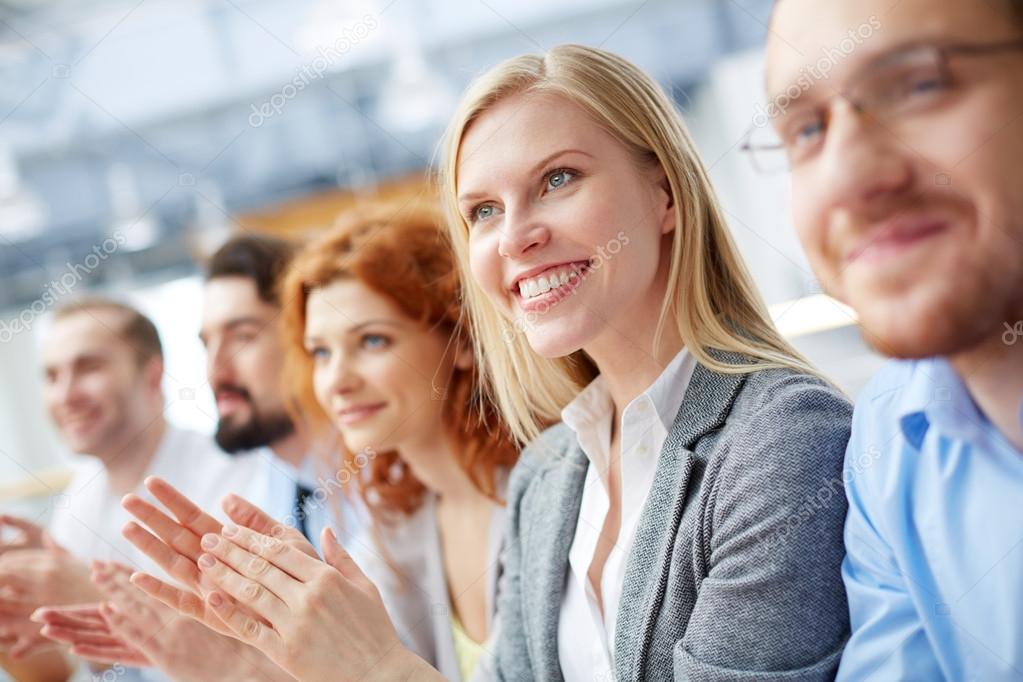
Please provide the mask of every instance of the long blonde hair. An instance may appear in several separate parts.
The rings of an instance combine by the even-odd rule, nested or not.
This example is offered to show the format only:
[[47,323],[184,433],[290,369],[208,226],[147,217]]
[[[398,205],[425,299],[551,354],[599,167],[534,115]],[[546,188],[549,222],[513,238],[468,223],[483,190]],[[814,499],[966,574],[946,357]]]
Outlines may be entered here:
[[[544,426],[560,419],[560,411],[596,373],[595,366],[582,350],[563,358],[547,359],[532,351],[524,335],[511,333],[512,326],[490,302],[469,271],[468,227],[458,208],[457,166],[462,139],[470,125],[492,106],[512,95],[544,92],[558,94],[579,105],[629,150],[641,166],[660,165],[666,176],[674,203],[676,219],[667,287],[658,323],[658,332],[673,318],[684,345],[702,365],[721,373],[744,373],[782,367],[816,375],[815,371],[777,331],[732,239],[707,174],[681,118],[664,92],[651,78],[625,59],[601,49],[578,45],[560,45],[541,55],[525,55],[501,62],[474,82],[464,95],[445,136],[440,178],[448,226],[462,273],[469,320],[485,384],[516,438],[525,443],[536,437]],[[714,358],[710,350],[742,354],[749,362],[733,364]]]

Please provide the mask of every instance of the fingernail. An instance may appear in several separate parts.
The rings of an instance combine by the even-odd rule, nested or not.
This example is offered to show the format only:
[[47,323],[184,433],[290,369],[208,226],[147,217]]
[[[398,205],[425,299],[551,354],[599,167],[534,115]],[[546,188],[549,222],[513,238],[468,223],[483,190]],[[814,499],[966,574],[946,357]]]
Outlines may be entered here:
[[238,532],[238,528],[234,525],[227,525],[222,528],[222,533],[225,537],[232,538],[236,536]]
[[215,559],[212,555],[204,554],[200,556],[198,561],[198,565],[203,568],[212,568],[216,563]]
[[202,548],[207,549],[214,549],[217,545],[219,541],[218,537],[214,534],[207,534],[202,537],[201,544]]
[[221,596],[218,592],[211,592],[208,597],[208,602],[211,606],[215,607],[219,607],[223,604],[223,600]]

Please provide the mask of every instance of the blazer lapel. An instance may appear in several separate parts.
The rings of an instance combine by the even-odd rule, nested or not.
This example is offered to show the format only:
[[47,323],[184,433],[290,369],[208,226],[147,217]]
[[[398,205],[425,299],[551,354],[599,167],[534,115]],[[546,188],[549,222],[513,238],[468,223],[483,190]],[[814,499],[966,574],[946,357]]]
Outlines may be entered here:
[[527,494],[540,496],[533,504],[548,511],[542,518],[536,518],[529,528],[520,529],[525,548],[522,559],[526,565],[522,587],[527,606],[524,616],[530,623],[526,631],[537,636],[530,638],[531,656],[534,660],[533,670],[539,675],[550,672],[552,677],[544,676],[540,679],[561,680],[558,646],[558,625],[571,545],[575,533],[588,464],[585,454],[576,444],[564,456],[563,461],[545,472],[533,485],[534,489]]
[[[672,556],[695,459],[692,450],[701,437],[723,425],[745,379],[746,374],[720,374],[698,364],[661,452],[652,486],[639,521],[633,545],[629,554],[617,618],[614,645],[616,679],[640,682],[669,575]],[[743,363],[742,356],[715,352],[716,358],[732,364]]]

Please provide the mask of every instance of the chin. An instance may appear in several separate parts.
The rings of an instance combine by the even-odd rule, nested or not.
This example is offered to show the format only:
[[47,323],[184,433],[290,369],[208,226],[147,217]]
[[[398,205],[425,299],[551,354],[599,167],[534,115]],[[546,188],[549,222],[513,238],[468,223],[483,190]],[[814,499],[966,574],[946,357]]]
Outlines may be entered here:
[[866,342],[881,354],[898,359],[921,359],[939,356],[951,356],[967,351],[981,343],[995,330],[983,308],[973,308],[945,301],[917,302],[896,302],[877,303],[859,308],[860,325]]
[[549,359],[554,359],[568,356],[583,348],[593,335],[588,333],[586,320],[573,321],[568,319],[546,321],[528,328],[525,332],[526,339],[533,351],[542,357]]

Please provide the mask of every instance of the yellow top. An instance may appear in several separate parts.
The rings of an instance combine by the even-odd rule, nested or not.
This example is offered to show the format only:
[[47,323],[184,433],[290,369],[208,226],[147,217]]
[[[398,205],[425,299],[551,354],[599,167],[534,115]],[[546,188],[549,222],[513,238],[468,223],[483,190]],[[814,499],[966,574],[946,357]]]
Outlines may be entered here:
[[455,651],[458,662],[462,681],[466,682],[470,679],[484,651],[483,646],[471,638],[465,630],[459,618],[452,612],[451,620]]

